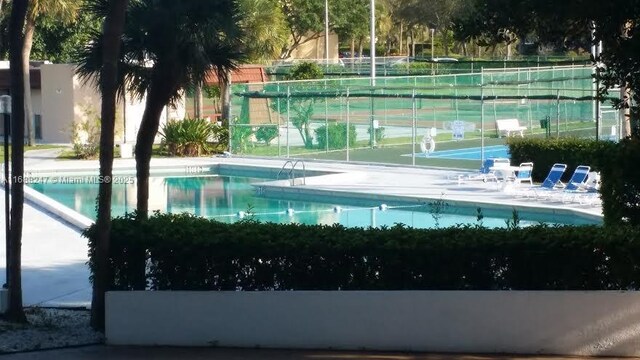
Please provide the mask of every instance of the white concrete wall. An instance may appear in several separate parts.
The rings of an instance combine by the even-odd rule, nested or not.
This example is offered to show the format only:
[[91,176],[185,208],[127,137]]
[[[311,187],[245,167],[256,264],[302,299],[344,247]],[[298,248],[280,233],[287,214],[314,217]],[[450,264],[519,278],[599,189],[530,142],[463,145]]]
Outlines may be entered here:
[[108,292],[106,299],[106,336],[108,344],[245,347],[364,349],[448,352],[511,353],[640,356],[640,292],[522,291],[307,291],[281,292],[169,292]]
[[42,138],[42,143],[67,143],[71,142],[71,126],[75,117],[74,108],[73,67],[69,65],[61,64],[47,64],[40,67],[41,72]]
[[[117,138],[116,141],[131,143],[135,143],[138,131],[144,111],[146,98],[138,99],[133,98],[131,95],[127,95],[124,107],[123,105],[123,115],[126,120],[126,124],[124,124],[122,136],[121,138]],[[124,109],[125,105],[127,109]]]
[[[70,64],[46,64],[41,66],[41,78],[42,90],[33,93],[34,114],[42,114],[42,143],[71,143],[73,121],[84,121],[91,117],[100,116],[101,96],[93,84],[81,81],[74,73],[74,66]],[[127,94],[126,102],[119,101],[116,114],[116,127],[115,142],[122,142],[135,143],[135,141],[145,107],[145,98],[139,99]],[[167,119],[183,119],[186,113],[184,99],[176,102],[176,106],[169,108],[169,112],[163,111],[160,126],[165,123]],[[155,140],[159,142],[160,137]]]

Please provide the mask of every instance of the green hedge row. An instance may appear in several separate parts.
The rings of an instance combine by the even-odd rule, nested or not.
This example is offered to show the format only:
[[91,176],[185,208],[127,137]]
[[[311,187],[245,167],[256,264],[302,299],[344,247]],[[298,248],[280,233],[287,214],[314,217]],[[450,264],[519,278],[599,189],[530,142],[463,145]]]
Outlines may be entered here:
[[[554,227],[538,226],[522,228],[490,229],[477,226],[457,227],[427,230],[398,226],[382,229],[347,228],[337,225],[332,226],[286,225],[245,221],[233,225],[188,215],[157,214],[146,220],[139,220],[132,216],[114,219],[111,237],[110,255],[112,289],[193,290],[480,290],[638,289],[640,278],[640,228],[627,226],[611,227],[590,226],[576,227]],[[90,240],[90,268],[94,269],[95,225],[84,233]]]
[[640,140],[626,139],[617,143],[608,141],[598,141],[586,139],[568,138],[553,139],[531,138],[509,138],[508,143],[513,164],[529,161],[534,162],[533,181],[542,182],[554,163],[564,163],[569,166],[562,181],[568,181],[573,172],[578,165],[590,165],[592,170],[601,172],[601,181],[600,194],[603,206],[604,222],[609,225],[622,224],[629,224],[640,225],[640,165]]
[[524,138],[510,137],[507,141],[512,163],[517,164],[530,161],[534,162],[533,177],[534,181],[539,182],[543,181],[554,163],[563,163],[569,165],[562,181],[568,181],[576,167],[580,165],[586,165],[591,166],[594,171],[601,171],[608,155],[615,151],[617,144],[609,141],[597,141],[589,139],[573,138],[546,139],[544,138]]

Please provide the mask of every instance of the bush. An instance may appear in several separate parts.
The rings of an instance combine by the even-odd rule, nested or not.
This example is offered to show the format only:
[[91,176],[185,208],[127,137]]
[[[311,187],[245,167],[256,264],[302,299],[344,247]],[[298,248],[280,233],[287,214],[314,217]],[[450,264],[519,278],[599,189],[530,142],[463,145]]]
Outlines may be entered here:
[[605,223],[612,225],[627,224],[640,225],[640,166],[640,140],[625,139],[616,144],[607,152],[603,154],[600,167],[601,173],[601,186],[600,191],[603,204],[603,211]]
[[229,143],[229,132],[227,127],[223,125],[212,124],[212,131],[210,139],[211,140],[210,145],[213,152],[219,153],[228,149]]
[[305,80],[320,79],[324,77],[324,74],[321,67],[317,64],[313,62],[301,62],[301,63],[294,65],[287,76],[287,80]]
[[100,148],[100,118],[94,114],[87,114],[88,118],[83,121],[74,121],[72,125],[72,149],[75,157],[79,159],[94,159],[98,157]]
[[263,126],[259,127],[255,134],[258,141],[264,141],[266,145],[270,145],[271,141],[273,141],[273,139],[277,138],[279,133],[279,128],[276,126]]
[[171,120],[164,124],[160,133],[162,137],[162,143],[170,156],[199,156],[205,154],[210,153],[211,149],[209,145],[209,140],[213,133],[213,125],[205,119],[186,119],[182,120]]
[[[315,130],[315,135],[320,149],[327,149],[327,140],[329,149],[343,149],[347,147],[347,127],[345,123],[334,123],[328,125],[328,129],[325,125],[321,126]],[[349,129],[349,143],[351,147],[355,146],[357,135],[355,125],[350,124]],[[327,132],[328,133],[328,141],[327,139]]]
[[605,141],[596,141],[591,139],[573,138],[546,139],[544,138],[528,138],[508,137],[507,142],[512,163],[517,164],[530,161],[534,162],[533,179],[537,182],[542,182],[545,178],[554,163],[562,163],[567,164],[568,168],[563,177],[563,181],[568,181],[574,169],[579,165],[588,165],[595,171],[600,171],[611,152],[616,147],[616,143]]
[[[111,289],[189,290],[512,290],[637,290],[640,286],[640,228],[631,226],[603,227],[599,226],[559,227],[536,226],[523,228],[491,229],[475,226],[434,229],[414,229],[401,226],[379,229],[347,228],[340,226],[259,223],[250,221],[228,224],[189,215],[156,214],[145,220],[130,216],[113,220],[110,243]],[[94,270],[96,229],[94,225],[85,231],[90,247],[90,269]]]
[[[384,138],[385,136],[384,132],[385,128],[383,127],[379,127],[375,129],[375,139],[377,143],[381,142]],[[367,132],[369,135],[370,137],[371,133],[371,128],[370,126],[367,130]]]
[[234,125],[231,131],[231,144],[233,152],[241,153],[245,151],[250,143],[254,132],[251,126],[244,121],[240,122],[240,119],[236,118],[234,121]]
[[640,163],[640,140],[625,139],[618,143],[607,141],[598,141],[586,139],[567,138],[555,139],[525,138],[509,138],[508,143],[513,164],[532,160],[534,164],[533,179],[539,183],[544,180],[553,163],[564,163],[569,166],[562,180],[567,182],[577,165],[590,165],[592,170],[601,172],[601,185],[600,190],[605,224],[611,225],[624,224],[640,225],[640,191],[640,167],[636,164]]

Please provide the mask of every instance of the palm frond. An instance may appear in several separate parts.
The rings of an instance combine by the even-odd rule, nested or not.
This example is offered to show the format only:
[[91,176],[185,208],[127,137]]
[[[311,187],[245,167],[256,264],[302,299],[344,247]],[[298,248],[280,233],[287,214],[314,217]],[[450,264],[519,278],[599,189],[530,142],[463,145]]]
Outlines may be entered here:
[[[192,86],[203,84],[209,72],[213,71],[217,73],[219,79],[225,80],[229,71],[235,69],[245,58],[242,48],[246,32],[241,25],[241,14],[236,7],[235,0],[130,0],[121,49],[119,92],[130,91],[140,100],[154,85],[167,93],[163,97],[171,101],[180,97],[182,89]],[[102,65],[101,35],[97,32],[91,36],[93,41],[79,52],[77,58],[78,68],[77,72],[82,79],[98,84]],[[90,0],[86,9],[96,16],[107,13],[108,0]]]

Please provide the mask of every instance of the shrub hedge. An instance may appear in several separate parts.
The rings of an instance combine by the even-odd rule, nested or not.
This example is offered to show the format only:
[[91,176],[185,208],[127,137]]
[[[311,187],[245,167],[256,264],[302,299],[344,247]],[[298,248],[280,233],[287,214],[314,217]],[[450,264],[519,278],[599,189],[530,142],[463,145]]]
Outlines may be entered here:
[[562,180],[567,182],[577,165],[589,165],[593,170],[601,172],[601,182],[600,193],[603,205],[604,223],[610,225],[629,223],[640,226],[640,169],[640,141],[636,139],[625,139],[617,143],[608,141],[597,141],[588,139],[568,138],[553,139],[531,138],[514,138],[507,139],[512,162],[516,164],[527,161],[534,161],[533,180],[539,182],[543,181],[553,163],[564,163],[569,166]]
[[[327,147],[327,140],[329,149],[343,149],[347,147],[347,125],[343,123],[332,123],[327,126],[323,125],[319,127],[315,130],[315,133],[319,148],[323,149]],[[351,124],[349,126],[349,143],[351,147],[356,145],[357,134],[355,125]]]
[[[640,228],[629,226],[605,227],[598,226],[562,227],[533,226],[524,228],[490,229],[477,226],[463,226],[428,230],[408,228],[400,225],[381,229],[346,228],[339,225],[332,226],[260,223],[250,221],[228,224],[189,215],[156,214],[145,221],[132,215],[114,219],[111,236],[110,257],[112,288],[123,290],[140,289],[163,290],[472,290],[569,290],[639,289],[640,277]],[[90,243],[90,268],[94,268],[95,225],[85,231]]]
[[610,153],[615,150],[616,143],[608,141],[596,141],[591,139],[571,138],[548,139],[542,138],[523,138],[511,137],[506,141],[509,147],[512,163],[517,164],[530,161],[534,162],[533,177],[534,181],[539,182],[543,181],[554,163],[563,163],[568,165],[567,170],[563,177],[563,181],[568,181],[572,174],[574,169],[579,165],[590,165],[594,171],[601,171],[605,160]]

